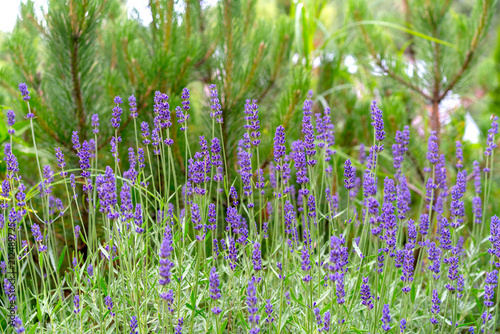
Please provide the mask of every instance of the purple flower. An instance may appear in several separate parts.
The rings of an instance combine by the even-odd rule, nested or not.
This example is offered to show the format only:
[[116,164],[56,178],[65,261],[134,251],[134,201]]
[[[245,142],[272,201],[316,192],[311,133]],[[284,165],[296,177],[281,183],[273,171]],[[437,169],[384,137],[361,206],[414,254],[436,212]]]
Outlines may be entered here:
[[253,146],[258,146],[260,143],[260,125],[258,111],[257,100],[246,100],[245,109],[245,119],[247,123],[243,127],[248,130],[252,141],[251,142]]
[[396,131],[395,143],[392,147],[393,155],[393,164],[394,168],[398,170],[401,169],[401,165],[404,159],[404,154],[408,151],[409,139],[410,134],[408,126],[405,126],[403,131]]
[[305,276],[303,277],[303,281],[307,283],[308,282],[313,278],[307,273],[311,270],[310,259],[310,249],[309,251],[310,245],[310,234],[309,230],[305,229],[304,232],[304,245],[302,249],[301,255],[302,261],[301,267],[304,272],[305,272]]
[[400,324],[400,332],[403,333],[404,333],[405,328],[406,330],[406,326],[407,322],[406,319],[402,318],[404,319],[401,319]]
[[322,325],[323,321],[321,315],[320,310],[317,306],[313,311],[315,316],[318,327]]
[[175,334],[182,334],[182,330],[183,322],[184,322],[182,317],[178,319],[177,326],[175,328]]
[[135,231],[140,234],[144,232],[144,229],[142,228],[143,218],[142,213],[142,209],[141,204],[137,203],[136,205],[134,217],[134,222],[136,226],[136,230]]
[[144,139],[143,142],[143,144],[147,146],[151,142],[149,139],[150,134],[149,125],[147,122],[142,122],[141,125],[141,134]]
[[111,123],[113,128],[117,129],[120,127],[121,117],[123,111],[121,107],[120,106],[123,102],[123,100],[118,96],[117,95],[114,99],[114,103],[117,105],[113,108],[112,113]]
[[[29,101],[30,99],[28,88],[26,84],[24,83],[20,83],[18,87],[19,90],[24,101]],[[30,118],[29,116],[28,118]]]
[[[249,207],[253,207],[253,203],[251,203],[252,187],[252,181],[251,183],[252,174],[251,161],[252,155],[248,150],[244,149],[239,145],[237,154],[238,160],[238,167],[239,165],[238,173],[240,174],[243,185],[243,190],[245,195],[249,197],[249,204],[248,202]],[[240,140],[240,145],[242,142]]]
[[[495,116],[492,120],[491,124],[491,128],[488,130],[487,141],[485,152],[484,151],[485,156],[491,156],[492,154],[493,149],[497,147],[497,145],[494,140],[495,134],[498,134],[498,117]],[[485,168],[484,172],[489,172],[489,168]]]
[[[435,315],[439,314],[441,301],[438,294],[438,290],[436,289],[433,290],[432,300],[431,313],[434,315]],[[438,324],[438,320],[433,316],[433,317],[430,318],[430,322],[435,325]]]
[[481,170],[478,162],[474,160],[473,165],[474,185],[476,194],[480,194],[481,192]]
[[8,132],[10,135],[14,135],[15,134],[15,130],[11,127],[13,127],[15,123],[15,115],[14,111],[10,110],[8,110],[7,113],[7,124],[10,128],[9,127]]
[[129,100],[130,114],[131,117],[133,118],[137,118],[138,116],[137,110],[137,106],[136,99],[134,95],[131,95],[128,100]]
[[456,160],[457,158],[456,168],[460,169],[463,168],[463,153],[462,144],[460,141],[456,141],[456,146],[455,144],[456,150]]
[[274,160],[276,163],[276,170],[280,173],[283,169],[282,164],[282,160],[281,160],[284,156],[286,152],[285,141],[286,143],[285,136],[285,131],[284,127],[280,125],[276,129],[274,140]]
[[[247,293],[247,302],[249,317],[249,322],[252,329],[256,328],[259,322],[260,316],[256,313],[258,312],[257,303],[258,302],[257,297],[255,284],[256,282],[256,278],[252,277],[249,282],[248,284]],[[258,330],[257,332],[254,333],[258,333]]]
[[362,305],[366,306],[370,311],[373,307],[374,307],[372,299],[373,299],[373,295],[371,293],[370,287],[368,283],[368,277],[363,277],[362,280],[363,284],[362,282],[360,293],[362,301]]
[[260,243],[256,241],[255,243],[254,241],[254,248],[252,256],[253,266],[254,270],[257,271],[258,271],[262,269],[261,252],[260,247]]
[[407,182],[406,178],[404,174],[399,177],[399,181],[397,185],[397,196],[398,218],[402,220],[406,219],[406,213],[410,210],[411,198],[411,194]]
[[90,277],[92,277],[94,272],[94,268],[93,268],[92,264],[89,264],[87,268],[87,272]]
[[76,240],[80,239],[79,238],[80,232],[81,229],[79,225],[76,225],[74,229],[75,239]]
[[[213,267],[210,272],[209,281],[209,286],[210,298],[215,301],[221,298],[220,289],[219,290],[220,282],[219,277],[218,275],[215,267]],[[213,309],[212,307],[212,312],[216,315],[221,313],[223,311],[218,307],[214,307]]]
[[93,114],[91,120],[91,124],[94,129],[93,128],[93,133],[96,134],[100,133],[99,132],[99,115],[97,114]]
[[41,252],[43,252],[48,248],[42,244],[43,238],[43,237],[42,233],[38,224],[34,223],[31,226],[31,231],[34,238],[37,243],[39,243],[39,251]]
[[4,278],[4,289],[5,293],[8,297],[10,303],[14,304],[16,300],[15,289],[15,287],[8,279]]
[[313,157],[316,153],[314,140],[315,140],[314,128],[311,122],[311,111],[313,103],[311,99],[306,99],[304,103],[303,112],[302,132],[304,136],[304,142],[303,140],[304,145],[305,153],[307,157],[307,164],[312,167],[316,164],[316,160],[313,159]]
[[[372,121],[371,125],[374,127],[375,131],[375,137],[378,142],[383,141],[385,138],[384,124],[382,116],[382,112],[377,106],[377,101],[372,101],[371,110],[371,115]],[[383,149],[383,145],[381,145],[379,149],[376,151],[382,151]]]
[[411,285],[407,286],[406,285],[406,284],[410,284],[413,280],[414,259],[413,250],[410,246],[410,244],[405,245],[404,253],[403,272],[401,278],[401,279],[405,284],[405,285],[402,289],[403,293],[407,293],[411,291]]
[[131,330],[130,334],[137,334],[138,332],[136,331],[138,327],[138,322],[136,316],[132,316],[130,323],[130,326]]
[[345,176],[344,182],[344,186],[348,191],[354,188],[355,184],[355,180],[356,170],[351,164],[350,158],[345,161],[344,168],[344,178]]
[[160,275],[159,284],[162,285],[166,285],[171,282],[171,274],[172,276],[171,270],[174,266],[174,263],[169,259],[173,251],[172,240],[172,233],[171,229],[168,224],[165,229],[164,237],[160,248],[159,255],[160,258],[159,263],[159,277]]
[[330,328],[330,324],[331,318],[330,311],[326,311],[324,315],[323,326],[324,327],[320,330],[324,332],[329,332]]
[[237,259],[237,250],[234,238],[229,238],[229,255],[228,257],[230,261],[230,269],[234,271],[236,267]]
[[270,299],[267,299],[266,302],[265,308],[265,312],[267,315],[266,322],[269,323],[273,323],[275,319],[276,318],[272,317],[273,310],[273,306]]
[[110,312],[110,315],[114,317],[115,315],[116,314],[112,311],[113,307],[113,303],[112,299],[109,295],[104,298],[105,304],[105,305]]
[[442,217],[440,227],[439,229],[440,233],[439,241],[440,243],[440,247],[444,250],[449,250],[452,248],[451,243],[451,235],[450,233],[448,220],[446,217]]
[[485,287],[484,292],[484,305],[487,307],[491,307],[495,305],[493,301],[495,288],[497,287],[498,281],[498,270],[494,269],[493,271],[489,272],[486,273]]
[[427,158],[431,164],[435,165],[438,161],[439,154],[438,153],[438,143],[437,145],[438,138],[436,135],[436,131],[431,131],[431,135],[429,136],[428,143],[428,147]]
[[211,99],[211,106],[212,112],[211,110],[210,116],[211,118],[216,120],[217,123],[223,123],[222,111],[222,107],[219,100],[218,95],[217,88],[216,90],[216,85],[213,84],[209,86]]
[[80,297],[79,295],[75,295],[74,298],[73,302],[74,304],[74,313],[76,314],[80,313]]
[[20,334],[25,332],[25,327],[24,327],[21,319],[16,315],[13,321],[14,328],[16,333]]
[[307,176],[307,167],[306,160],[305,147],[304,142],[299,140],[292,143],[292,158],[294,161],[294,166],[296,170],[297,182],[299,184],[304,184],[310,180]]
[[436,247],[436,243],[435,242],[431,242],[429,243],[428,254],[428,260],[433,262],[432,263],[432,264],[428,266],[428,268],[432,273],[433,271],[433,276],[435,280],[438,280],[440,276],[441,258],[442,251],[440,248]]
[[390,314],[389,305],[387,304],[385,304],[383,308],[383,314],[381,318],[382,326],[382,327],[385,331],[389,331],[391,328],[390,324],[391,318]]
[[211,230],[213,231],[217,229],[217,215],[216,208],[215,204],[211,203],[209,204],[208,213],[208,222],[211,223],[207,225],[207,229]]
[[[498,216],[495,215],[491,217],[490,234],[489,240],[491,244],[490,248],[488,249],[488,253],[490,253],[492,257],[493,262],[491,263],[493,264],[498,268],[500,268],[500,220]],[[497,261],[495,263],[495,256]]]

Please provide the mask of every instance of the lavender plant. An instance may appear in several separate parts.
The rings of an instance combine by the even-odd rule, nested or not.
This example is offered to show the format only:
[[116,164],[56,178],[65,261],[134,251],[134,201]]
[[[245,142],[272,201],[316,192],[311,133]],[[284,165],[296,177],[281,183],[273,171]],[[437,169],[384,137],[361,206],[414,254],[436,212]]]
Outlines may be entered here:
[[[408,126],[397,132],[392,150],[394,171],[391,175],[380,169],[380,159],[387,158],[383,111],[373,102],[371,112],[374,135],[366,162],[363,148],[359,159],[349,156],[335,145],[329,108],[312,118],[313,96],[304,101],[302,136],[293,140],[286,138],[286,128],[280,124],[275,130],[273,161],[258,156],[261,133],[257,100],[248,100],[245,108],[246,130],[237,147],[237,165],[227,165],[224,140],[214,136],[221,121],[215,86],[210,86],[212,129],[201,136],[194,152],[186,149],[185,170],[176,170],[171,149],[176,143],[168,129],[174,121],[166,93],[156,92],[152,125],[146,122],[134,127],[137,145],[123,148],[117,133],[110,139],[109,148],[98,148],[96,139],[80,141],[77,131],[71,140],[80,164],[72,167],[64,159],[66,152],[56,147],[54,160],[35,156],[40,179],[37,183],[22,180],[11,141],[5,145],[7,173],[2,183],[1,212],[3,297],[1,307],[4,323],[17,333],[91,333],[326,333],[449,333],[472,332],[493,333],[499,329],[500,287],[497,274],[500,267],[500,219],[489,210],[499,120],[493,117],[482,162],[468,164],[460,142],[457,146],[457,162],[447,164],[440,152],[437,134],[430,132],[423,194],[409,191],[417,186],[405,174],[405,157],[412,132]],[[182,106],[176,107],[177,120],[187,132],[189,121],[189,92],[184,89]],[[35,144],[37,115],[30,110],[28,86],[18,85],[26,105]],[[115,107],[108,113],[109,126],[119,129],[122,98],[114,97]],[[107,120],[92,116],[93,133],[97,136]],[[112,166],[100,166],[98,158],[112,153]],[[128,151],[128,162],[119,161],[119,150]],[[7,112],[8,125],[15,124],[13,113]],[[138,102],[133,96],[129,99],[132,112]],[[81,224],[83,215],[90,217],[88,227]],[[178,174],[184,175],[183,184],[175,184]],[[455,172],[456,182],[447,176]],[[467,166],[473,166],[468,178]]]

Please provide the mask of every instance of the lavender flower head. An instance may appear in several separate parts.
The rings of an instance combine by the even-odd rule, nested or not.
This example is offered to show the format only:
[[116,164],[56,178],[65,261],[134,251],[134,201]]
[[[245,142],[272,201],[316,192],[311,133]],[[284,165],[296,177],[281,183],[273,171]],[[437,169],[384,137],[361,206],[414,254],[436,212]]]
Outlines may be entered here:
[[112,311],[113,307],[113,303],[112,299],[109,295],[104,298],[105,304],[110,313],[110,315],[114,317],[116,314]]
[[138,117],[137,109],[137,105],[135,96],[133,95],[132,94],[129,98],[130,116],[135,119],[136,118]]
[[215,84],[213,84],[209,86],[210,90],[211,102],[211,106],[212,112],[211,110],[210,116],[211,118],[216,120],[217,123],[223,123],[222,111],[222,107],[219,100],[218,95],[217,89]]
[[123,111],[121,107],[120,106],[123,102],[123,100],[118,96],[117,95],[114,99],[114,103],[117,105],[113,108],[112,113],[111,123],[113,128],[117,129],[120,127],[121,117]]
[[438,161],[439,156],[438,151],[438,143],[437,145],[438,138],[436,135],[436,131],[431,131],[431,135],[429,136],[428,143],[428,147],[427,158],[432,165],[435,165]]
[[16,315],[13,321],[14,328],[16,333],[18,334],[26,332],[25,331],[25,327],[24,327],[21,319]]
[[137,334],[138,323],[137,318],[136,316],[132,316],[130,323],[130,326],[131,330],[130,334]]
[[381,320],[382,324],[382,328],[386,331],[389,331],[391,328],[390,324],[391,318],[390,314],[389,305],[387,304],[385,304],[383,308],[383,314]]
[[80,297],[79,295],[75,295],[74,298],[73,302],[74,304],[74,313],[76,314],[80,313],[81,309],[80,311]]
[[344,181],[344,185],[347,190],[350,190],[354,188],[355,184],[355,179],[356,171],[355,166],[354,168],[351,164],[350,158],[345,161],[344,170],[344,177],[345,177]]
[[[374,127],[375,131],[375,139],[380,142],[384,140],[385,138],[384,124],[382,116],[382,112],[377,106],[377,101],[373,100],[375,101],[372,101],[371,110],[371,115],[372,121],[371,125]],[[378,151],[382,151],[383,150],[383,146],[382,144],[378,150]]]
[[9,127],[8,132],[10,135],[14,135],[15,134],[15,130],[11,127],[13,127],[15,123],[15,115],[14,111],[10,110],[8,110],[7,113],[7,124],[10,128]]
[[18,87],[19,90],[24,101],[29,101],[30,99],[30,97],[27,85],[24,83],[20,83]]
[[[440,311],[440,307],[441,301],[438,294],[438,290],[436,289],[433,290],[432,299],[432,303],[431,312],[433,315],[437,315]],[[430,322],[434,325],[438,324],[438,320],[433,316],[432,318],[431,316]]]
[[368,277],[363,277],[362,279],[362,283],[360,293],[362,301],[362,304],[368,308],[370,310],[374,307],[373,302],[373,296],[371,293],[370,287],[368,283]]
[[[492,151],[497,147],[497,145],[494,138],[496,133],[497,135],[498,133],[498,117],[495,116],[492,120],[491,124],[491,128],[488,130],[487,141],[487,146],[484,153],[487,157],[492,155]],[[484,172],[489,172],[489,169],[485,168]]]

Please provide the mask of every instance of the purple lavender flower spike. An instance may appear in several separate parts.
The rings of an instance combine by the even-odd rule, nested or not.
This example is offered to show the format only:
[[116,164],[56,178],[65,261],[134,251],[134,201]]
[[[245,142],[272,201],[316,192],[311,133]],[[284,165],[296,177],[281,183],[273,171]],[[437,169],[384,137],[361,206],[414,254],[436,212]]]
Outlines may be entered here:
[[28,102],[30,99],[30,97],[27,85],[24,83],[20,83],[18,87],[19,91],[20,91],[21,95],[23,98],[23,100]]
[[436,131],[431,131],[431,135],[429,136],[428,143],[428,147],[427,158],[431,164],[435,165],[438,161],[439,156],[438,151],[438,143],[437,145],[438,138],[436,135]]
[[257,333],[261,330],[257,327],[259,323],[260,317],[257,313],[258,311],[257,303],[258,301],[257,297],[255,284],[257,279],[253,276],[248,283],[247,294],[247,301],[248,311],[249,315],[248,320],[252,329],[251,329],[250,333]]
[[14,111],[10,110],[8,110],[7,113],[7,124],[10,128],[9,127],[8,132],[10,135],[14,135],[15,134],[15,130],[11,127],[13,127],[15,123],[15,115]]
[[117,95],[114,99],[114,103],[116,104],[112,111],[112,115],[111,122],[112,126],[115,130],[119,128],[121,120],[121,116],[123,112],[122,108],[120,106],[123,102],[123,100],[118,96]]
[[255,271],[260,271],[262,268],[261,252],[260,247],[260,243],[258,242],[254,242],[254,248],[252,258],[253,263],[253,267]]
[[[497,145],[494,138],[496,133],[497,135],[498,133],[498,117],[494,116],[491,123],[491,127],[488,131],[486,148],[484,153],[487,157],[492,155],[492,151],[497,147]],[[489,172],[489,169],[485,167],[484,172]]]
[[75,295],[74,298],[73,302],[74,304],[74,313],[76,314],[80,313],[81,309],[80,308],[80,297],[79,295]]
[[[377,106],[377,101],[372,101],[371,110],[371,117],[372,121],[371,125],[374,127],[375,131],[375,139],[379,142],[383,141],[385,139],[384,122],[382,116],[382,112]],[[383,145],[380,145],[380,147],[377,147],[376,151],[380,151],[379,152],[383,150]]]
[[456,141],[455,148],[456,146],[456,160],[457,158],[456,168],[459,169],[463,168],[463,153],[462,144],[460,141]]
[[316,319],[316,322],[319,328],[322,325],[323,321],[322,317],[321,316],[320,310],[317,306],[313,311]]
[[184,320],[182,317],[178,319],[177,326],[175,328],[175,334],[182,334],[182,329],[184,321]]
[[138,321],[136,316],[132,316],[131,318],[130,325],[131,330],[130,334],[135,334],[139,333],[137,331],[138,325]]
[[97,114],[93,114],[91,120],[91,124],[94,129],[93,128],[93,133],[97,135],[99,132],[99,115]]
[[390,313],[389,304],[385,304],[383,308],[383,314],[381,318],[382,325],[382,329],[386,331],[386,332],[390,330],[391,328],[390,324],[391,318]]
[[404,319],[401,319],[400,324],[400,333],[404,333],[404,330],[405,332],[407,322],[406,319],[402,318]]
[[362,279],[362,283],[360,293],[362,301],[362,305],[366,306],[369,310],[373,309],[374,305],[373,304],[373,295],[371,294],[371,290],[368,281],[368,277],[363,277]]
[[245,108],[245,112],[246,116],[244,117],[247,123],[243,127],[248,130],[252,141],[251,142],[253,146],[258,146],[260,143],[260,130],[259,132],[260,127],[259,116],[258,112],[257,100],[246,100]]
[[494,293],[498,283],[498,270],[494,269],[493,271],[489,272],[486,273],[485,285],[484,294],[484,305],[489,308],[495,305],[494,301],[493,303],[494,297]]
[[306,99],[304,103],[303,112],[302,132],[304,136],[304,142],[303,140],[304,145],[305,153],[307,157],[307,165],[312,167],[316,164],[316,160],[313,158],[316,153],[314,139],[315,141],[314,128],[311,122],[311,111],[313,103],[312,100]]
[[301,267],[304,272],[305,272],[305,276],[303,277],[303,281],[307,283],[308,282],[312,279],[311,275],[308,273],[311,269],[312,268],[310,264],[310,249],[309,251],[310,245],[309,237],[310,232],[306,229],[305,231],[304,229],[304,246],[303,246],[301,255],[302,261]]
[[344,168],[344,178],[345,176],[344,182],[344,186],[348,191],[354,188],[355,184],[355,180],[356,170],[354,166],[352,166],[350,158],[345,161]]
[[25,327],[24,327],[21,319],[16,315],[13,321],[14,328],[16,333],[18,334],[23,333],[25,333]]
[[131,95],[128,100],[129,102],[130,111],[130,115],[132,118],[136,118],[138,117],[137,108],[137,101],[135,96],[133,95]]
[[222,107],[219,100],[218,95],[217,89],[215,84],[213,84],[209,86],[211,99],[211,107],[212,111],[211,111],[210,116],[213,120],[214,118],[217,123],[223,123],[222,111]]
[[113,317],[117,314],[112,311],[113,309],[113,303],[112,299],[109,295],[104,298],[105,304],[105,305],[109,311],[111,316]]
[[[439,314],[441,301],[438,294],[438,290],[436,289],[433,290],[432,298],[432,302],[431,313],[434,315],[435,315]],[[438,320],[434,317],[436,316],[431,316],[430,321],[433,325],[437,325],[438,324]]]
[[164,286],[171,282],[171,274],[172,276],[171,270],[174,266],[174,263],[169,259],[173,251],[172,240],[172,233],[169,224],[165,229],[164,237],[160,248],[159,255],[160,259],[159,264],[160,265],[159,270],[159,274],[160,278],[159,280],[159,284]]
[[276,318],[272,317],[273,311],[273,306],[270,299],[267,299],[266,302],[265,308],[265,312],[267,315],[266,322],[269,323],[273,323],[275,319]]

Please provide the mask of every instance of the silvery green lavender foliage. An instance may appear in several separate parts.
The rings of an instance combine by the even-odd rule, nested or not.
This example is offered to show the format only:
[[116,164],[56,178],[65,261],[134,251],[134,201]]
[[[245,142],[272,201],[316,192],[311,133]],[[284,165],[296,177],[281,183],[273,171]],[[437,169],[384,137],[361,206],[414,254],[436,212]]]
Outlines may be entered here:
[[[118,96],[107,120],[92,117],[95,139],[81,142],[77,132],[72,133],[74,153],[55,148],[54,166],[42,165],[37,150],[33,167],[39,171],[40,182],[34,185],[22,178],[12,144],[5,145],[7,172],[1,193],[3,298],[1,307],[4,320],[17,333],[249,333],[457,333],[461,332],[494,333],[499,320],[500,218],[488,212],[498,120],[494,118],[487,138],[484,163],[474,161],[472,171],[467,171],[461,143],[457,143],[457,161],[447,164],[439,150],[439,138],[431,132],[426,163],[427,179],[422,196],[410,191],[413,182],[405,176],[404,161],[411,135],[409,126],[397,132],[393,147],[394,174],[380,180],[379,161],[387,151],[383,112],[374,101],[370,110],[375,138],[366,158],[363,146],[359,160],[346,156],[336,144],[329,107],[312,119],[313,100],[304,101],[302,138],[287,141],[286,128],[280,125],[274,131],[274,155],[268,165],[259,153],[261,130],[257,100],[248,100],[245,109],[246,131],[237,147],[238,165],[227,166],[226,149],[214,128],[200,137],[195,150],[186,150],[185,170],[173,170],[172,146],[177,144],[168,131],[175,119],[166,93],[155,93],[153,120],[142,123],[136,135],[138,147],[122,147],[118,134],[110,139],[109,147],[100,150],[96,144],[100,126],[119,127],[123,100]],[[175,113],[185,132],[189,131],[189,91],[184,89],[182,106]],[[218,107],[216,86],[210,86],[211,109],[207,110],[215,128],[224,121]],[[115,157],[113,166],[100,166],[98,156],[111,153]],[[77,154],[80,166],[67,166],[64,154]],[[29,90],[23,83],[18,87],[29,111]],[[33,142],[36,148],[35,113],[29,113]],[[15,244],[16,257],[9,259],[7,235]],[[236,179],[228,179],[227,167],[238,169]],[[128,151],[129,162],[118,160],[120,150]],[[72,226],[69,232],[56,228],[65,221]],[[129,108],[135,113],[136,99],[131,95]],[[15,280],[7,279],[14,268],[18,272]],[[14,305],[12,322],[8,318],[10,304]],[[472,202],[466,194],[468,188],[473,189]],[[88,229],[81,221],[85,215],[89,220]],[[184,182],[172,185],[182,173]],[[16,122],[9,111],[8,124]],[[78,248],[80,237],[87,249]]]

